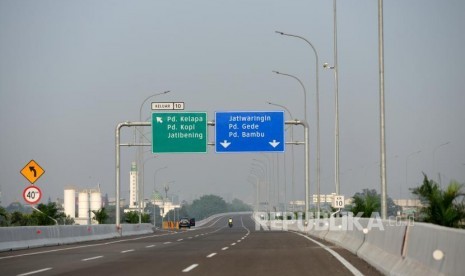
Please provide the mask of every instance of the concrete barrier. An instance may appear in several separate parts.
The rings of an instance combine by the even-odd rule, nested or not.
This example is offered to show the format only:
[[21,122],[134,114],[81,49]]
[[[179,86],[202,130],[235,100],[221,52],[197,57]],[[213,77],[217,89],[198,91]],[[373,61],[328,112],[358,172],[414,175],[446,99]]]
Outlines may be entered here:
[[367,229],[368,221],[369,220],[355,217],[343,217],[329,220],[329,228],[323,238],[327,241],[331,242],[335,244],[348,250],[354,254],[356,254],[358,250],[365,241],[365,234],[363,233],[363,229]]
[[390,272],[395,265],[402,261],[402,252],[406,226],[405,224],[395,225],[397,224],[392,225],[389,221],[382,221],[382,229],[369,227],[367,229],[367,233],[365,237],[365,241],[361,246],[357,252],[357,255],[369,263],[381,272],[385,274],[390,274]]
[[329,220],[327,219],[312,219],[310,220],[309,220],[307,225],[306,228],[307,229],[305,232],[310,235],[317,238],[322,239],[324,239],[327,234],[328,234],[329,228]]
[[135,235],[148,234],[153,233],[152,227],[154,227],[152,225],[147,223],[142,223],[144,224],[122,224],[122,236],[130,236]]
[[390,272],[394,275],[465,275],[465,230],[459,229],[454,229],[430,224],[420,223],[416,223],[408,227],[407,236],[405,241],[404,258],[402,262],[397,264]]
[[74,243],[87,241],[109,239],[118,237],[153,233],[151,224],[121,224],[121,234],[114,224],[106,224],[102,225],[92,225],[88,226],[84,225],[35,226],[17,227],[0,227],[0,251],[7,251],[39,247]]
[[[465,230],[449,228],[430,224],[414,222],[401,222],[397,220],[388,220],[359,218],[353,226],[352,230],[345,228],[343,219],[334,219],[333,223],[329,219],[309,220],[308,226],[304,228],[300,220],[288,222],[287,230],[304,233],[318,238],[322,238],[355,253],[385,275],[454,275],[461,276],[465,275],[465,264],[463,260],[465,255]],[[274,224],[255,216],[256,222],[265,226]],[[280,230],[277,226],[270,229]],[[338,225],[342,225],[341,230]]]

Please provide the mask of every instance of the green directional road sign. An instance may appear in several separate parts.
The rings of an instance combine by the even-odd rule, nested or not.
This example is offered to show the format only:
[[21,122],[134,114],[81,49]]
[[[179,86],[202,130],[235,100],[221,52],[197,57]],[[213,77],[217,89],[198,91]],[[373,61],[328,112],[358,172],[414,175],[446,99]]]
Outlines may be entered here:
[[154,112],[152,115],[152,153],[207,153],[207,116],[206,112]]

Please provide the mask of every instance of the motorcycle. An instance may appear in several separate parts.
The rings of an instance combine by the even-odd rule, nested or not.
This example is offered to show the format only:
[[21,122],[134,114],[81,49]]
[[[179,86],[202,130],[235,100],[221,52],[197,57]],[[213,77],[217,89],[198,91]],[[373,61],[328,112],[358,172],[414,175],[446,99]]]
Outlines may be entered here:
[[231,228],[233,225],[232,219],[231,218],[228,222],[228,226]]

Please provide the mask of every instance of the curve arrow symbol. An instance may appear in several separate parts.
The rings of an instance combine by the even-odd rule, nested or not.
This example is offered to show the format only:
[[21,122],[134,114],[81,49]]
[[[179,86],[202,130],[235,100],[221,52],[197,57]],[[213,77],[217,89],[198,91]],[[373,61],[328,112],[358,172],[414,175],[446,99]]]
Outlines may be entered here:
[[37,173],[34,166],[30,166],[29,169],[32,173],[33,172],[35,178],[37,175]]
[[276,141],[276,140],[272,140],[274,141],[268,143],[274,148],[275,148],[281,143]]
[[220,143],[224,148],[227,148],[231,143],[226,140],[224,140],[224,141]]

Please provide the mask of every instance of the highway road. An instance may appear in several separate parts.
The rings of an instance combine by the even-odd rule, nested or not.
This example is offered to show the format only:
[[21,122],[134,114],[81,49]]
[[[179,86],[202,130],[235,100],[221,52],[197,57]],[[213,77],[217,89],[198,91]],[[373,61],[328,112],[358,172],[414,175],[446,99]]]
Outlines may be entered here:
[[249,215],[233,215],[234,225],[231,229],[227,225],[227,217],[221,217],[213,220],[204,226],[175,232],[160,231],[147,235],[62,246],[40,248],[0,253],[0,275],[105,275],[109,276],[120,275],[317,275],[382,275],[365,262],[343,249],[292,232],[256,230],[255,223]]

